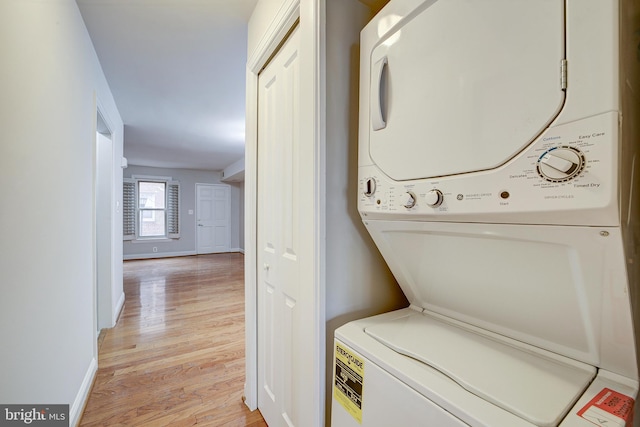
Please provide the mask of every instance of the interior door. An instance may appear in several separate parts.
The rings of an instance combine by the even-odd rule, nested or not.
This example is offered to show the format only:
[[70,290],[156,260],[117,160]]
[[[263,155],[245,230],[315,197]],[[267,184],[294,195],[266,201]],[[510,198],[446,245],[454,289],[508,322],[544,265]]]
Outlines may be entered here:
[[230,248],[230,188],[228,185],[208,184],[196,184],[197,206],[196,205],[197,217],[197,254],[229,252]]
[[258,407],[270,427],[299,425],[300,414],[296,413],[299,403],[300,395],[296,380],[304,368],[298,356],[302,342],[299,338],[304,330],[299,320],[301,303],[299,299],[299,249],[300,237],[299,220],[301,211],[299,180],[299,147],[301,142],[299,135],[299,38],[297,28],[290,35],[278,52],[259,75],[258,104],[258,277]]

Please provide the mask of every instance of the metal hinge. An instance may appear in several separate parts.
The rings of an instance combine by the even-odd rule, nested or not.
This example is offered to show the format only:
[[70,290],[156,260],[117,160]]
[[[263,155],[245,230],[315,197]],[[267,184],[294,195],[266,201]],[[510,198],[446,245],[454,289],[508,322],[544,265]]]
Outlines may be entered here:
[[567,61],[568,60],[564,59],[561,62],[561,90],[563,90],[563,91],[567,89]]

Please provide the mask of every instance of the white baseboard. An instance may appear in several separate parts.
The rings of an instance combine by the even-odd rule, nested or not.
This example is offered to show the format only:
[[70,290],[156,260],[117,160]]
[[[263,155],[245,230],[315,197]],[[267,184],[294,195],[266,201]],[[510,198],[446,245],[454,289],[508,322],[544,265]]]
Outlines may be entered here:
[[125,300],[125,296],[124,292],[122,292],[115,307],[112,317],[113,321],[113,323],[112,327],[114,327],[115,326],[122,311],[124,304]]
[[125,254],[123,257],[124,260],[145,259],[172,257],[186,256],[197,255],[196,251],[185,251],[181,252],[168,252],[158,253],[136,254]]
[[98,367],[96,358],[93,357],[84,378],[79,391],[71,407],[69,416],[70,426],[77,426],[81,419],[83,411],[89,397]]
[[[185,251],[183,252],[169,252],[157,253],[135,254],[126,254],[123,256],[123,260],[151,259],[159,258],[172,257],[188,256],[197,255],[197,251]],[[244,254],[245,250],[242,248],[231,248],[228,252],[236,252]]]

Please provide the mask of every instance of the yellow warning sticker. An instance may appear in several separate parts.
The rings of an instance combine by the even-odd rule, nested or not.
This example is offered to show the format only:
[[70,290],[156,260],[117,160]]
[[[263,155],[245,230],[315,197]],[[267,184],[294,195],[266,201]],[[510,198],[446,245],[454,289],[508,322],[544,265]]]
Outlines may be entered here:
[[362,425],[362,402],[363,390],[364,368],[364,360],[355,354],[345,346],[337,342],[335,343],[335,364],[334,387],[334,398]]

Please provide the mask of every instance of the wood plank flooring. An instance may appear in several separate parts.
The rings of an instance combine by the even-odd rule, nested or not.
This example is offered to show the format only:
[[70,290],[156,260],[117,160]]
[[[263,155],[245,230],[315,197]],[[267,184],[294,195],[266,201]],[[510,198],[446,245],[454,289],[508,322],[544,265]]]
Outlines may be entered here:
[[250,412],[241,400],[245,376],[244,339],[244,300],[243,255],[234,253],[148,260],[125,261],[124,268],[125,307],[117,325],[103,334],[99,352],[99,368],[80,426],[238,426],[267,427],[259,411]]

